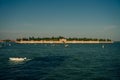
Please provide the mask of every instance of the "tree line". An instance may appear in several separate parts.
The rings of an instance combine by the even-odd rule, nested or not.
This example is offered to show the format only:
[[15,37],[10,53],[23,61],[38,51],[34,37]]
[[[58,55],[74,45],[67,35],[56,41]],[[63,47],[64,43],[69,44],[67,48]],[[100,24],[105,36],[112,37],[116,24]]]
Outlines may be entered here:
[[75,41],[73,40],[78,41],[111,41],[111,39],[104,39],[90,38],[85,38],[87,37],[83,38],[70,38],[72,37],[67,38],[60,36],[58,37],[44,37],[42,38],[38,37],[34,37],[24,38],[26,37],[22,38],[17,38],[16,41],[39,41],[43,40],[48,41],[59,41],[61,39],[66,39],[68,41]]

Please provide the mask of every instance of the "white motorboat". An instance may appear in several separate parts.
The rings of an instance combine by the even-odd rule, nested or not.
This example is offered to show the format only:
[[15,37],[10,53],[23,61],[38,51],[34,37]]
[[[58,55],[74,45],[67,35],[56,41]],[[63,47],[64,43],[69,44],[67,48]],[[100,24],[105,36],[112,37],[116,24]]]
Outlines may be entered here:
[[18,58],[9,58],[10,61],[23,61],[27,59],[26,57],[24,58],[20,58],[16,57]]

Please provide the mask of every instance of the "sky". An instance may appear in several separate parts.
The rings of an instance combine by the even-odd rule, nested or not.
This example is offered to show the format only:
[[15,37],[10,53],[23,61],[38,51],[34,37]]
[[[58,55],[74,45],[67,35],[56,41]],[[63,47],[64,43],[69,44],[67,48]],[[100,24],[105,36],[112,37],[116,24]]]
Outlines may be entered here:
[[119,37],[120,27],[120,0],[0,0],[0,39],[13,39],[25,37],[32,37],[30,36],[39,37],[49,37],[56,36],[73,37],[77,37],[84,38],[82,37],[93,38],[107,38],[111,39],[115,41],[120,41],[120,35]]

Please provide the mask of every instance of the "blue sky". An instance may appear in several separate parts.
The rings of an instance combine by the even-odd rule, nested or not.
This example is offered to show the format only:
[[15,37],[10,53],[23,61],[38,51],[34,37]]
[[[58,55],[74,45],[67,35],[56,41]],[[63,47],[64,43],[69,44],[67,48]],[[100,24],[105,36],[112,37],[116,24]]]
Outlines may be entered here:
[[0,39],[15,39],[21,37],[27,37],[31,36],[40,37],[62,36],[67,37],[79,37],[98,38],[109,38],[113,40],[120,40],[119,31],[120,33],[120,0],[0,0]]

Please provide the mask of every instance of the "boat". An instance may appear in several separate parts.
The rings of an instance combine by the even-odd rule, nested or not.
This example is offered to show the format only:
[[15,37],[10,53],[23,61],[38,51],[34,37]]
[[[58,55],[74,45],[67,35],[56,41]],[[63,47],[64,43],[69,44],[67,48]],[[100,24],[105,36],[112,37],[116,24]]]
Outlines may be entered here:
[[102,45],[102,48],[104,48],[104,45]]
[[66,44],[65,47],[68,47],[70,45]]
[[15,58],[9,58],[10,61],[25,61],[27,58],[26,57],[22,58],[17,58],[19,57]]

